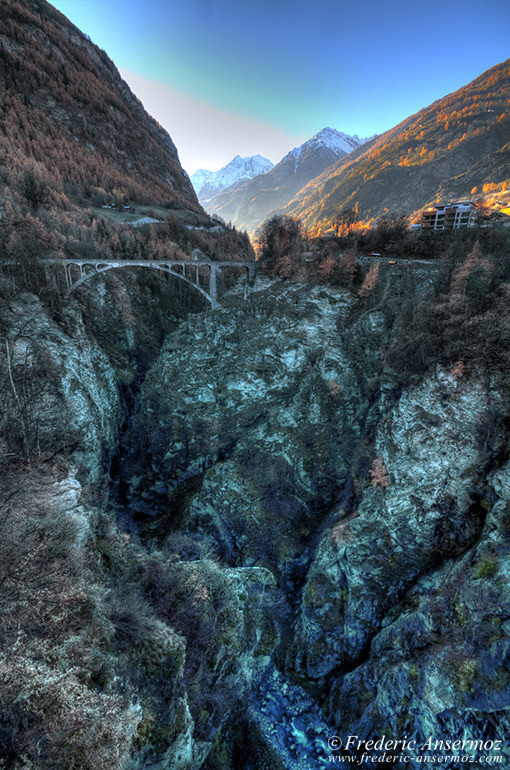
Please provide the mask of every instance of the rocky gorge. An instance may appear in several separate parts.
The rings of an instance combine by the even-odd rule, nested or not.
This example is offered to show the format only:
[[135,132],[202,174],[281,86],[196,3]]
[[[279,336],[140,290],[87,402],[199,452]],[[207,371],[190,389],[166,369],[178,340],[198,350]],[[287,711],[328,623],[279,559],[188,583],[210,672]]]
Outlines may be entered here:
[[[119,279],[124,303],[113,307],[104,288],[70,301],[53,317],[35,295],[20,294],[2,309],[3,355],[2,610],[3,657],[0,666],[1,728],[8,767],[149,768],[319,767],[362,756],[366,740],[406,740],[415,747],[385,763],[390,766],[419,768],[425,755],[455,740],[487,750],[450,752],[508,762],[509,642],[508,546],[510,489],[506,384],[498,372],[440,364],[406,382],[391,364],[386,352],[403,330],[398,300],[409,270],[394,268],[375,299],[361,300],[355,292],[326,285],[258,279],[246,301],[235,287],[217,311],[161,313],[162,292],[153,285],[150,303],[139,278]],[[419,266],[414,275],[422,293],[437,279],[419,280]],[[133,315],[125,330],[129,298]]]
[[[204,213],[168,132],[147,113],[106,53],[46,0],[2,0],[0,19],[0,678],[0,770],[308,770],[338,764],[403,768],[510,765],[508,543],[510,528],[509,406],[510,360],[510,240],[504,216],[489,217],[490,198],[506,206],[508,62],[503,63],[333,166],[324,187],[307,186],[297,212],[314,228],[305,233],[299,220],[279,215],[262,228],[256,253],[247,235]],[[463,195],[481,193],[476,227],[441,232],[409,229],[406,215],[445,193]],[[214,267],[221,307],[211,311],[196,288],[207,288]],[[257,259],[257,279],[240,282],[240,264]],[[174,261],[195,284],[153,268]],[[307,152],[290,152],[292,178],[298,159],[307,160]]]

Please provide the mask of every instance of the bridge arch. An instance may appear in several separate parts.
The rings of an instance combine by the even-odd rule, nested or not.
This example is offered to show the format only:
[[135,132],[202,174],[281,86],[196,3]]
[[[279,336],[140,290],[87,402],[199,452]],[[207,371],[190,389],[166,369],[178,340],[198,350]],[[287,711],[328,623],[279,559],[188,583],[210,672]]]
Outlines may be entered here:
[[155,269],[177,278],[182,281],[191,286],[197,291],[214,307],[213,298],[199,284],[197,274],[195,282],[182,273],[178,273],[163,263],[139,261],[141,262],[135,265],[121,261],[119,263],[111,264],[106,262],[97,266],[93,271],[88,270],[87,272],[80,271],[81,274],[79,279],[73,281],[70,272],[72,265],[68,267],[67,272],[69,277],[67,278],[68,288],[67,294],[71,294],[74,290],[94,276],[113,269],[129,267],[141,267]]
[[[223,268],[234,267],[244,267],[251,279],[255,273],[255,261],[223,261],[219,262],[210,260],[195,261],[147,260],[106,260],[70,259],[47,259],[43,260],[46,270],[49,265],[58,265],[65,268],[67,295],[71,294],[76,288],[91,278],[109,270],[118,268],[137,267],[156,269],[180,280],[189,285],[201,294],[210,304],[213,310],[220,306],[217,297],[217,272]],[[209,293],[200,284],[200,267],[205,267],[209,269]],[[78,279],[73,279],[73,268],[78,268],[80,274]]]

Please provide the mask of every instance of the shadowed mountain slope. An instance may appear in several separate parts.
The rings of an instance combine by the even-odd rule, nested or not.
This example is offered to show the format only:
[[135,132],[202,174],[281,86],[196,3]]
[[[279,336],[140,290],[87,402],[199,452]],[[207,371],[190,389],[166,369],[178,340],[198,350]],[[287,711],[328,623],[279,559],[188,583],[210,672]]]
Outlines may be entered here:
[[42,0],[2,0],[0,20],[0,164],[21,171],[28,158],[40,162],[68,196],[90,194],[92,188],[143,202],[161,203],[178,200],[200,211],[197,199],[188,177],[181,168],[175,146],[166,132],[150,117],[122,79],[108,56],[54,8]]

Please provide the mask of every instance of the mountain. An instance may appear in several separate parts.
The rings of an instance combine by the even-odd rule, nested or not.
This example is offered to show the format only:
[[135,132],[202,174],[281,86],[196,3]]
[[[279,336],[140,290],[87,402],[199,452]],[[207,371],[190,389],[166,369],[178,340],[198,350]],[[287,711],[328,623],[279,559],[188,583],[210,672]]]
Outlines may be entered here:
[[366,141],[366,139],[360,139],[356,136],[351,136],[331,128],[325,128],[311,138],[302,145],[290,151],[283,160],[294,159],[297,163],[300,159],[311,158],[319,153],[325,156],[329,150],[333,154],[342,156],[351,152]]
[[421,208],[444,199],[496,195],[504,191],[510,179],[510,115],[508,111],[510,96],[510,59],[495,66],[466,86],[423,109],[365,146],[362,152],[343,158],[306,186],[285,209],[286,213],[299,217],[308,228],[317,233],[328,229],[339,212],[347,208],[356,208],[361,220],[370,221],[395,213],[416,214]]
[[[75,256],[109,258],[190,258],[196,248],[208,257],[226,259],[254,253],[247,239],[212,220],[201,207],[170,136],[145,110],[107,55],[45,0],[1,0],[0,33],[0,244],[0,257],[17,262],[44,257]],[[40,278],[36,269],[25,270],[26,277],[32,276],[34,289]],[[150,236],[143,223],[152,222]],[[134,223],[141,227],[124,227]]]
[[275,166],[271,161],[260,155],[242,158],[238,155],[231,161],[217,172],[200,169],[190,177],[192,183],[201,202],[205,203],[218,192],[242,180],[248,180],[257,175],[267,173]]
[[207,202],[207,208],[210,213],[218,215],[231,222],[239,229],[246,229],[252,231],[273,211],[284,207],[299,191],[305,185],[334,163],[357,149],[366,140],[361,140],[356,136],[350,136],[331,128],[325,128],[302,145],[292,150],[273,168],[269,172],[259,175],[248,181],[242,181],[218,193]]
[[176,149],[169,135],[143,108],[104,51],[95,45],[57,10],[43,0],[3,0],[0,20],[0,122],[3,128],[0,144],[0,166],[18,170],[29,160],[40,163],[65,194],[74,197],[84,194],[89,197],[95,191],[155,203],[176,200],[199,211],[198,201],[188,177],[181,167]]

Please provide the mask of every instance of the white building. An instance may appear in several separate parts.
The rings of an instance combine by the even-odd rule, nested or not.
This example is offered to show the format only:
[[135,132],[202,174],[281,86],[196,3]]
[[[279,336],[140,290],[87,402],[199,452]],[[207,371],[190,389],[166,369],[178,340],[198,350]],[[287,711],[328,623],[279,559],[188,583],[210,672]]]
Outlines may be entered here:
[[457,229],[463,227],[469,227],[475,225],[476,213],[476,208],[472,201],[459,201],[454,203],[442,205],[438,205],[422,212],[421,219],[421,229],[434,229],[438,230],[447,229]]

